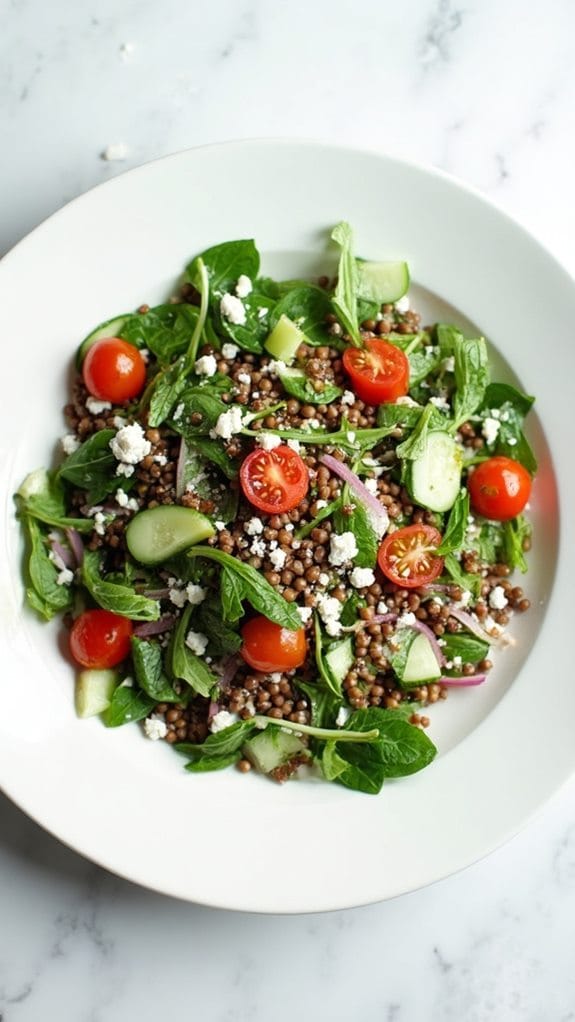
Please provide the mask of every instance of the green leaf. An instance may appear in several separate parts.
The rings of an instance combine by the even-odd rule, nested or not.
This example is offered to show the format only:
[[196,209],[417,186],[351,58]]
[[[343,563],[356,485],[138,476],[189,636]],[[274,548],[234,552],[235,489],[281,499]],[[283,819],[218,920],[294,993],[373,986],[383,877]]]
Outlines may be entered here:
[[358,324],[357,308],[358,274],[357,264],[353,252],[353,236],[350,224],[341,221],[332,231],[331,238],[340,246],[341,250],[338,268],[338,280],[332,302],[337,315],[356,346],[361,346],[361,337]]
[[160,615],[159,603],[155,600],[149,599],[136,593],[132,587],[103,579],[100,573],[100,558],[98,552],[86,551],[81,569],[81,575],[83,583],[97,604],[102,608],[134,620],[150,621],[157,620]]
[[[265,579],[262,575],[248,564],[215,548],[197,545],[188,551],[187,557],[204,557],[218,562],[223,568],[227,569],[226,573],[222,572],[222,604],[228,621],[237,620],[240,615],[234,618],[239,600],[247,600],[256,611],[283,627],[293,630],[301,629],[301,619],[296,606],[287,602]],[[236,576],[233,588],[231,581],[232,574]],[[228,591],[224,598],[224,589]]]
[[[342,505],[335,513],[334,520],[338,533],[351,531],[356,539],[357,553],[354,559],[354,565],[358,567],[366,567],[373,568],[376,564],[379,541],[370,520],[366,507],[349,494],[349,488],[346,484]],[[343,507],[352,502],[354,506],[353,513],[347,515],[343,513]]]
[[455,429],[470,418],[482,404],[489,379],[489,368],[486,345],[483,338],[469,339],[462,338],[454,350],[455,366],[455,384],[456,388],[453,396],[454,424]]
[[526,572],[528,568],[527,562],[524,554],[523,543],[531,536],[531,527],[523,515],[516,516],[516,518],[503,522],[503,537],[506,563],[512,568],[519,568],[522,572]]
[[389,663],[400,682],[403,678],[407,661],[411,647],[418,634],[415,629],[406,626],[398,628],[395,633],[393,646],[390,646]]
[[341,686],[341,682],[335,678],[327,663],[325,656],[326,637],[324,636],[318,613],[314,613],[314,622],[315,654],[316,664],[321,680],[327,689],[337,697],[340,703],[342,698]]
[[198,277],[198,260],[202,260],[207,270],[211,292],[217,292],[221,295],[225,292],[233,292],[238,279],[241,275],[247,275],[253,282],[258,276],[260,258],[254,240],[235,240],[216,245],[204,251],[187,266],[187,274],[190,281],[197,287],[199,282]]
[[173,634],[170,647],[171,669],[174,677],[186,681],[197,694],[204,697],[209,697],[211,691],[218,680],[203,660],[195,654],[186,644],[185,640],[189,629],[191,616],[194,608],[188,604],[180,618]]
[[239,465],[237,459],[232,459],[226,452],[221,442],[215,439],[194,436],[193,440],[187,440],[189,450],[196,453],[202,457],[204,461],[210,462],[214,465],[230,480],[236,479],[239,473]]
[[329,382],[325,382],[324,389],[319,392],[315,390],[311,379],[303,372],[289,370],[280,373],[281,385],[286,392],[297,399],[307,404],[329,404],[341,396],[343,392],[341,388]]
[[246,318],[245,324],[235,324],[220,314],[219,305],[219,300],[215,303],[214,316],[218,332],[229,338],[243,349],[252,353],[258,354],[264,351],[264,343],[269,334],[269,316],[274,304],[271,300],[262,295],[253,292],[242,300]]
[[158,427],[169,417],[186,386],[186,378],[185,369],[186,365],[185,356],[181,356],[174,363],[156,376],[152,382],[150,390],[151,396],[149,405],[148,420],[150,427]]
[[485,409],[500,408],[506,405],[514,408],[521,417],[525,417],[533,405],[535,398],[524,393],[518,390],[510,384],[504,383],[493,382],[488,385],[485,394],[484,405]]
[[337,715],[339,708],[342,704],[341,695],[337,695],[331,691],[316,683],[304,682],[296,678],[294,682],[295,686],[304,693],[310,704],[312,725],[319,728],[334,728]]
[[445,557],[444,565],[445,571],[454,583],[460,586],[465,590],[470,590],[476,599],[480,593],[482,582],[482,576],[478,574],[472,574],[464,572],[455,556],[451,553],[447,553]]
[[81,532],[91,531],[94,523],[88,519],[70,517],[66,516],[65,495],[64,488],[60,479],[57,474],[43,469],[38,469],[28,475],[15,496],[18,508],[20,514],[25,514],[53,527],[63,528],[74,528]]
[[253,720],[240,720],[216,733],[209,735],[203,744],[179,743],[174,746],[176,750],[196,760],[200,759],[206,756],[214,757],[227,756],[240,750],[244,743],[256,730],[256,726]]
[[274,328],[281,316],[285,315],[297,325],[304,332],[307,344],[319,346],[329,344],[333,339],[329,337],[326,317],[332,310],[332,302],[328,293],[323,289],[310,284],[301,285],[296,282],[295,286],[289,290],[278,301],[270,315],[269,324],[270,330]]
[[224,566],[222,571],[220,580],[223,620],[233,624],[237,622],[243,615],[243,600],[245,596],[243,581],[235,572]]
[[338,774],[337,781],[345,786],[370,793],[378,793],[385,779],[407,776],[424,768],[433,760],[437,750],[429,738],[423,731],[409,723],[394,711],[371,708],[354,712],[344,726],[343,731],[366,731],[376,728],[380,731],[378,740],[367,744],[336,742],[336,751],[339,757],[348,763],[348,769]]
[[442,555],[459,551],[465,543],[468,524],[468,518],[470,509],[469,494],[466,488],[462,488],[459,493],[451,509],[441,544],[437,548],[437,554]]
[[163,651],[158,641],[149,641],[133,636],[131,641],[132,647],[132,656],[136,678],[140,688],[157,703],[162,702],[179,702],[180,698],[164,671],[163,658]]
[[206,635],[209,640],[207,651],[211,656],[218,657],[234,654],[239,650],[242,644],[241,636],[225,624],[220,594],[214,594],[206,599],[196,610],[194,617],[194,621],[199,631]]
[[155,356],[161,365],[166,366],[176,357],[186,353],[198,319],[199,311],[197,307],[184,303],[180,304],[163,304],[151,309],[146,313],[128,316],[118,335],[140,348],[145,347]]
[[134,688],[120,685],[113,693],[110,705],[103,715],[104,724],[108,727],[115,727],[143,719],[149,715],[156,702],[153,698]]
[[349,770],[349,763],[336,753],[337,745],[335,741],[329,741],[324,743],[321,755],[320,764],[323,775],[327,781],[335,781],[343,774]]
[[[220,476],[218,467],[221,463],[226,475],[237,472],[237,463],[226,455],[224,448],[218,441],[199,438],[189,441],[182,437],[182,443],[186,446],[179,456],[183,458],[182,479],[182,488],[186,489],[190,484],[195,494],[213,504],[212,518],[226,522],[232,521],[236,516],[239,497],[238,488],[230,486],[228,482]],[[213,448],[207,446],[214,444]]]
[[190,772],[195,773],[199,773],[210,772],[223,769],[238,762],[241,757],[241,751],[229,753],[221,756],[211,756],[205,755],[197,760],[193,760],[186,765],[185,769]]
[[523,421],[533,404],[534,398],[525,394],[508,384],[500,383],[492,383],[487,387],[482,409],[480,413],[483,417],[492,415],[492,411],[498,411],[499,428],[494,444],[489,447],[490,453],[507,456],[521,463],[533,475],[537,469],[537,460],[522,430]]
[[97,503],[118,487],[118,478],[116,474],[117,462],[110,449],[110,442],[116,434],[114,429],[104,429],[93,434],[74,452],[68,456],[58,470],[58,475],[79,488],[87,491],[87,499],[89,503]]
[[[227,411],[228,407],[221,399],[221,392],[214,386],[208,384],[201,386],[187,386],[180,394],[178,400],[178,419],[172,419],[170,424],[174,430],[184,435],[187,440],[192,440],[209,435],[210,431],[214,428],[220,415]],[[190,421],[192,414],[196,417],[201,417],[200,421],[194,424]]]
[[27,533],[29,552],[27,563],[27,571],[31,585],[27,590],[27,601],[32,608],[49,620],[56,614],[69,608],[72,603],[72,596],[68,585],[57,585],[58,570],[48,555],[48,549],[46,541],[38,522],[34,518],[24,517],[23,523]]
[[432,404],[427,404],[420,414],[415,427],[408,438],[396,447],[396,453],[399,458],[414,460],[418,458],[424,453],[426,446],[428,434],[432,420],[437,413],[436,407]]
[[442,652],[447,660],[452,660],[456,657],[461,657],[462,663],[476,663],[484,659],[487,655],[489,651],[489,643],[483,641],[469,634],[459,632],[455,633],[445,632],[443,637],[444,644],[442,648]]

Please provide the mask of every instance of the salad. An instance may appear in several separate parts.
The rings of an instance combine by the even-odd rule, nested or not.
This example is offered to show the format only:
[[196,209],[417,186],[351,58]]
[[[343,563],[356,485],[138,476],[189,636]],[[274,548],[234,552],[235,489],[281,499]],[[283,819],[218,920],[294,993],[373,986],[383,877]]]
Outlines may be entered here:
[[166,304],[116,316],[96,328],[80,345],[59,465],[29,473],[15,496],[26,543],[25,578],[27,604],[44,620],[62,614],[77,671],[75,701],[79,717],[99,715],[108,728],[138,721],[146,737],[171,743],[193,774],[233,766],[284,781],[311,767],[328,781],[376,794],[385,780],[418,772],[435,758],[426,707],[446,698],[450,689],[484,684],[513,613],[528,610],[529,600],[509,576],[525,569],[531,529],[525,516],[537,462],[522,429],[533,399],[505,382],[491,381],[486,343],[444,323],[423,327],[408,300],[409,272],[405,262],[371,262],[355,257],[350,225],[340,222],[330,235],[340,250],[336,279],[275,281],[260,274],[260,256],[253,240],[229,241],[204,251],[190,262],[180,292]]

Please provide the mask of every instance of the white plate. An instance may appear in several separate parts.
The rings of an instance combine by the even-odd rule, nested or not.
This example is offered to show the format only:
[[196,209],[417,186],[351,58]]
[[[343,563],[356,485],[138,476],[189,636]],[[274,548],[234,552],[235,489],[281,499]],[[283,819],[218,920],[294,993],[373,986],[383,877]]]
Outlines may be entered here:
[[[567,522],[575,504],[572,444],[568,423],[575,375],[575,286],[553,259],[518,226],[479,197],[440,174],[377,155],[310,143],[237,142],[178,154],[121,176],[76,200],[33,232],[0,265],[0,333],[4,349],[1,470],[4,494],[1,529],[5,561],[0,632],[4,665],[0,679],[0,780],[7,794],[40,824],[76,850],[117,873],[159,891],[209,905],[266,912],[290,912],[334,909],[386,899],[443,877],[481,857],[511,836],[575,768],[573,659],[568,614],[575,550],[559,533],[560,509]],[[542,464],[532,499],[535,547],[525,585],[534,609],[511,625],[518,644],[496,654],[496,666],[483,688],[451,693],[448,702],[432,709],[432,733],[441,753],[423,773],[385,786],[377,798],[318,782],[298,781],[279,788],[263,779],[230,771],[191,777],[169,747],[148,742],[136,727],[108,731],[96,720],[81,722],[73,715],[73,671],[58,651],[56,626],[43,626],[24,610],[19,566],[20,544],[10,496],[28,470],[51,460],[60,433],[70,359],[80,338],[97,322],[127,309],[166,298],[187,259],[208,245],[238,237],[256,237],[266,271],[292,275],[321,270],[325,266],[328,228],[344,217],[354,225],[358,252],[371,258],[408,258],[417,285],[412,291],[428,317],[442,316],[481,329],[526,390],[538,396],[529,432]]]

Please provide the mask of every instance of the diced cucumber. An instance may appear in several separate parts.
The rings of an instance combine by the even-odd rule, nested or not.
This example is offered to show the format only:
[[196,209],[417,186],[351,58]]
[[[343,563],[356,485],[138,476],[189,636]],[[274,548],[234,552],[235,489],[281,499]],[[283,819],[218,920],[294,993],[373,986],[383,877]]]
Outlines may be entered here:
[[286,363],[292,362],[301,343],[305,342],[305,333],[291,320],[286,315],[282,314],[265,342],[265,348],[273,357]]
[[405,685],[413,685],[435,680],[441,676],[441,670],[430,642],[424,634],[418,633],[412,641],[405,665],[401,682]]
[[461,448],[449,434],[441,430],[435,430],[428,433],[423,453],[417,458],[410,462],[406,479],[407,487],[413,500],[418,504],[432,511],[445,512],[452,507],[460,490],[463,459]]
[[120,332],[129,314],[125,314],[102,323],[83,340],[78,349],[76,355],[76,366],[78,370],[81,369],[84,359],[90,347],[98,340],[104,337],[115,337],[120,335]]
[[368,301],[374,301],[381,304],[397,302],[407,291],[410,283],[409,269],[407,262],[395,261],[378,262],[358,261],[359,281],[358,296]]
[[77,677],[75,687],[75,706],[78,717],[85,718],[102,713],[110,706],[113,694],[119,682],[119,675],[116,670],[106,669],[87,669],[80,672]]
[[269,725],[266,729],[246,741],[243,747],[243,753],[260,772],[267,774],[289,762],[294,756],[303,755],[309,756],[309,752],[299,737],[292,732],[283,731],[278,728]]
[[194,509],[171,505],[164,505],[137,513],[131,521],[126,530],[126,540],[129,551],[135,559],[144,564],[155,565],[216,534],[210,519]]
[[351,637],[348,636],[343,640],[331,646],[324,656],[326,666],[337,685],[340,692],[344,681],[354,662],[354,655]]

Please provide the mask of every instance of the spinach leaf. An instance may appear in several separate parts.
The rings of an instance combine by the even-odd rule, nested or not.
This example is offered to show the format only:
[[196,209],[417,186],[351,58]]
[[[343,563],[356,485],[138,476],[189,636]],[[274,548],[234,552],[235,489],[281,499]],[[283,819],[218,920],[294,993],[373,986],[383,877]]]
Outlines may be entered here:
[[419,416],[416,426],[406,440],[397,446],[396,451],[399,458],[414,460],[418,458],[424,453],[427,441],[427,437],[430,427],[430,423],[437,411],[433,404],[428,404]]
[[454,422],[455,430],[470,417],[482,405],[489,378],[489,369],[486,345],[483,338],[469,339],[463,338],[454,350],[455,368],[455,382],[456,388],[453,396]]
[[469,494],[467,488],[462,488],[459,493],[451,509],[441,544],[437,547],[437,554],[442,555],[459,551],[465,543],[470,507]]
[[408,357],[410,368],[409,378],[410,388],[419,384],[438,368],[442,360],[440,349],[436,346],[428,345],[408,353]]
[[100,558],[97,552],[85,551],[81,572],[81,576],[83,583],[97,604],[102,608],[134,620],[150,621],[157,620],[160,615],[159,602],[140,595],[130,586],[107,581],[100,576]]
[[221,315],[218,299],[213,306],[214,318],[217,329],[219,333],[232,340],[243,349],[252,353],[261,353],[269,332],[269,316],[274,304],[271,300],[252,291],[246,298],[242,300],[246,318],[244,323],[236,324]]
[[493,448],[493,453],[510,457],[520,462],[533,475],[537,469],[537,460],[522,430],[523,420],[534,402],[534,398],[519,391],[510,385],[501,383],[492,383],[487,387],[482,412],[482,416],[491,415],[493,410],[498,410],[499,429]]
[[239,465],[237,459],[233,459],[227,454],[220,441],[203,437],[194,436],[193,441],[188,441],[188,449],[198,454],[206,461],[210,462],[214,465],[230,480],[236,479],[239,472]]
[[156,376],[152,382],[150,389],[150,399],[148,417],[150,427],[156,427],[162,424],[170,415],[186,386],[186,356],[180,356],[175,362]]
[[44,469],[38,469],[28,475],[15,496],[19,513],[25,514],[51,526],[62,528],[74,528],[81,532],[91,531],[94,523],[88,519],[69,517],[66,514],[64,486],[56,473],[49,472]]
[[72,601],[72,597],[69,587],[65,585],[58,585],[57,581],[58,571],[48,554],[48,549],[41,529],[36,519],[27,517],[22,520],[27,533],[29,552],[27,563],[27,571],[31,587],[27,587],[27,601],[31,607],[48,620],[58,613],[70,608]]
[[529,538],[531,534],[531,527],[523,515],[518,515],[516,518],[503,522],[503,539],[506,563],[512,568],[519,568],[522,572],[526,572],[528,567],[523,548],[525,540]]
[[269,325],[272,330],[283,314],[291,320],[305,333],[306,343],[319,346],[329,344],[330,339],[326,317],[332,310],[332,302],[330,297],[324,289],[311,284],[295,285],[278,301],[270,315]]
[[118,478],[116,474],[116,460],[110,449],[110,442],[116,434],[114,429],[104,429],[93,434],[74,452],[67,457],[58,470],[58,475],[79,488],[87,491],[87,499],[89,503],[96,503],[118,487]]
[[[188,550],[187,557],[202,557],[213,560],[220,564],[226,571],[222,573],[222,604],[227,622],[238,620],[237,608],[243,600],[247,600],[255,610],[281,626],[293,630],[301,629],[301,619],[296,606],[287,602],[263,577],[260,573],[249,565],[218,549],[205,546],[198,545]],[[231,582],[232,576],[235,576],[233,587]]]
[[114,691],[110,705],[103,715],[104,724],[108,727],[115,727],[146,718],[155,705],[156,700],[144,693],[134,688],[120,685]]
[[353,237],[350,225],[345,222],[341,222],[332,231],[331,238],[340,246],[341,250],[338,268],[338,281],[332,301],[335,311],[342,324],[356,346],[361,346],[361,337],[358,324],[357,303],[358,281],[359,277],[357,265],[353,252]]
[[464,339],[463,335],[459,329],[449,324],[438,323],[436,326],[436,333],[437,339],[440,349],[442,360],[455,354],[456,349],[460,347]]
[[206,663],[187,646],[185,640],[189,627],[193,607],[188,604],[180,618],[172,637],[170,648],[171,669],[174,677],[186,681],[197,694],[208,698],[217,680],[216,676],[211,672]]
[[132,649],[132,658],[137,682],[140,688],[156,702],[180,702],[180,696],[174,689],[164,670],[162,646],[156,641],[149,641],[133,636],[131,641]]
[[182,484],[184,489],[190,486],[198,496],[213,503],[213,518],[227,523],[236,517],[239,496],[238,488],[232,486],[220,476],[218,470],[220,466],[227,476],[234,478],[237,473],[237,462],[229,458],[224,449],[217,441],[201,437],[189,442],[182,438],[184,448],[179,457],[183,459]]
[[335,728],[336,717],[341,703],[341,696],[316,683],[304,682],[296,678],[293,683],[305,695],[309,702],[311,710],[311,722],[313,726],[323,728]]
[[302,371],[288,370],[280,374],[280,379],[283,389],[290,395],[307,404],[330,404],[344,393],[341,388],[330,382],[325,382],[323,390],[316,392],[311,379]]
[[[183,435],[188,439],[194,439],[200,436],[207,436],[215,426],[220,415],[227,411],[228,407],[221,399],[220,392],[210,384],[200,386],[187,387],[180,394],[178,399],[177,418],[172,418],[170,424],[173,429]],[[190,421],[192,414],[197,418],[201,417],[200,421],[194,424]]]
[[445,571],[454,583],[460,586],[465,590],[470,590],[475,598],[479,597],[482,581],[482,577],[478,574],[472,574],[464,572],[453,553],[446,553],[444,564]]
[[505,405],[510,405],[517,411],[520,416],[525,417],[533,405],[535,398],[517,390],[516,388],[509,384],[503,383],[493,382],[488,385],[485,393],[484,406],[485,409],[500,408]]
[[462,633],[450,633],[446,632],[443,637],[443,645],[442,650],[447,660],[452,660],[456,657],[461,657],[462,662],[476,663],[486,657],[489,651],[489,643],[483,641],[471,635]]
[[227,627],[223,619],[222,601],[219,594],[214,594],[206,599],[196,610],[194,620],[197,629],[208,637],[209,643],[207,650],[209,655],[217,657],[229,655],[238,652],[242,644],[241,636],[231,628]]
[[186,764],[185,769],[190,772],[195,773],[201,773],[224,769],[238,762],[241,757],[241,752],[239,751],[220,756],[216,755],[205,755],[196,760],[193,760]]
[[[350,716],[343,729],[351,731],[367,731],[377,727],[380,733],[377,742],[363,744],[339,743],[337,750],[341,757],[348,760],[351,766],[365,773],[380,763],[385,778],[403,777],[419,771],[427,766],[434,758],[437,750],[427,735],[421,730],[395,714],[393,710],[384,710],[377,707],[364,710],[358,710]],[[341,783],[349,783],[343,774],[340,778]],[[377,779],[379,771],[374,770]]]
[[354,590],[345,602],[340,618],[340,622],[343,627],[350,627],[355,623],[359,616],[358,610],[366,606],[366,600],[358,595]]
[[[323,748],[321,752],[320,765],[323,776],[328,781],[335,781],[349,770],[349,763],[338,754],[337,750],[337,743],[333,740],[324,743]],[[374,794],[381,788],[374,788]],[[371,787],[369,793],[372,793]]]
[[187,266],[187,275],[192,284],[198,285],[198,259],[202,260],[206,268],[209,279],[210,291],[221,296],[224,292],[233,292],[238,279],[241,275],[247,275],[252,281],[257,278],[260,260],[258,251],[253,240],[235,240],[211,247],[200,254]]
[[341,702],[342,697],[341,682],[333,673],[330,669],[325,656],[327,641],[321,626],[319,615],[315,612],[314,620],[315,658],[316,664],[321,681],[326,688]]
[[[350,494],[349,487],[347,483],[344,489],[342,505],[335,513],[334,522],[338,534],[350,530],[355,537],[357,548],[357,554],[354,560],[354,565],[358,567],[366,567],[373,568],[376,562],[379,545],[379,540],[371,523],[368,511],[365,506]],[[352,502],[355,510],[350,514],[345,515],[342,508]]]
[[138,347],[145,347],[155,356],[160,364],[166,366],[176,357],[186,353],[199,315],[198,308],[182,302],[182,304],[164,304],[151,309],[146,313],[129,316],[123,325],[119,335],[126,340]]
[[199,760],[205,756],[215,757],[226,756],[240,751],[245,741],[256,731],[256,725],[252,719],[240,720],[222,730],[209,735],[207,739],[201,744],[185,743],[178,743],[173,747],[178,751],[188,756],[194,760]]

